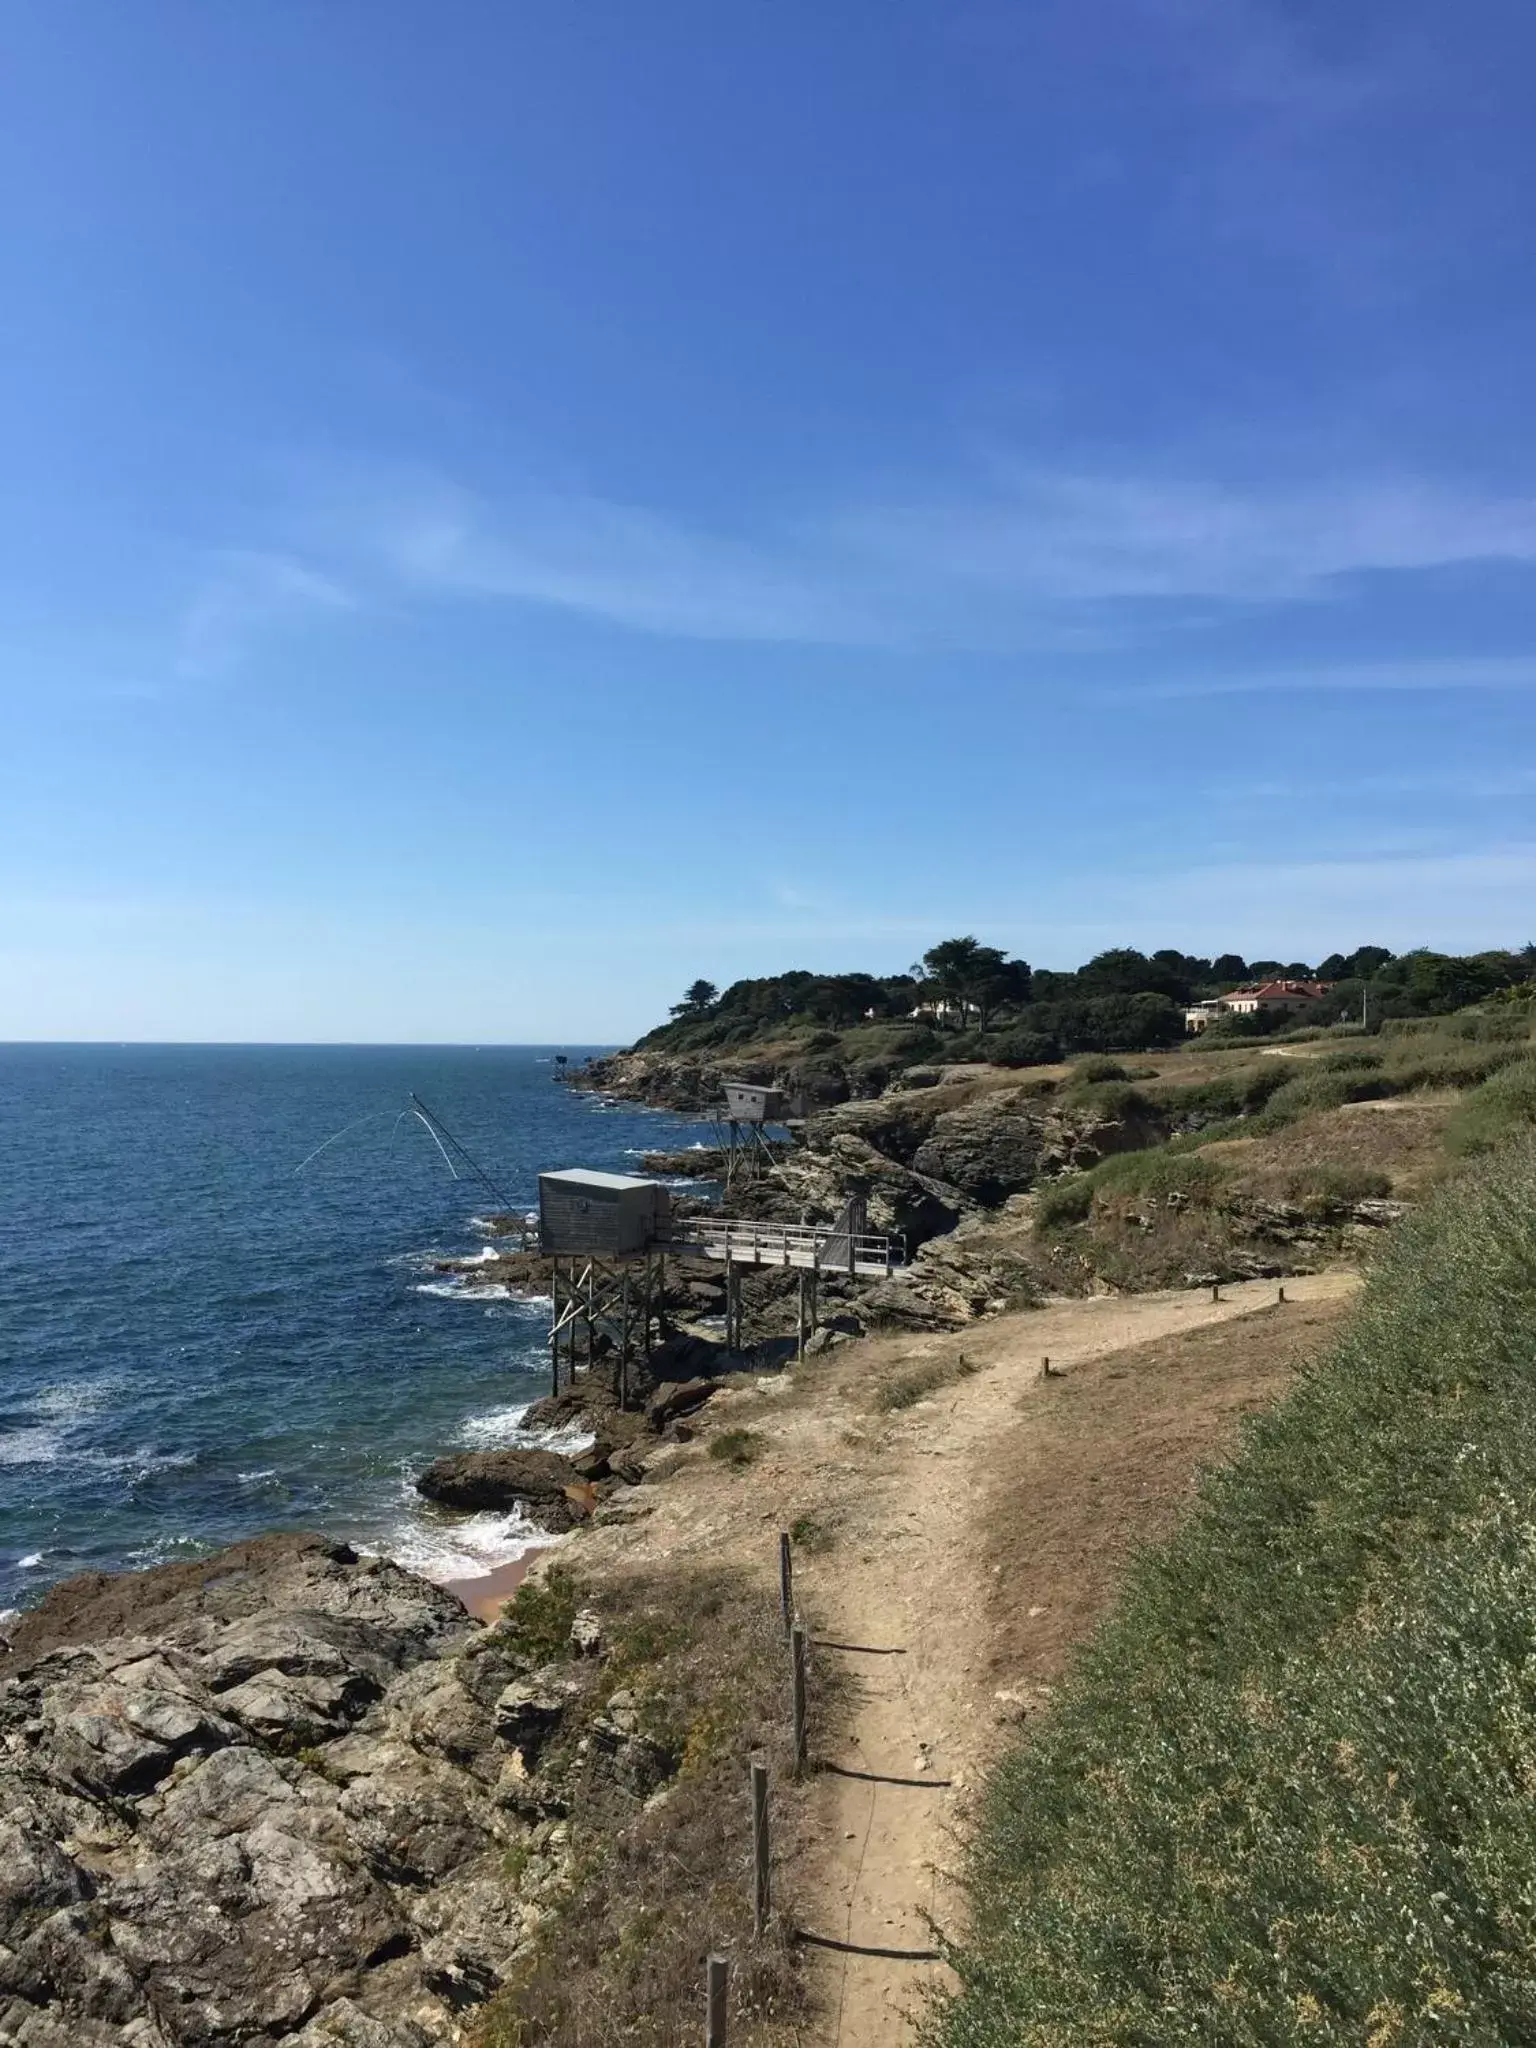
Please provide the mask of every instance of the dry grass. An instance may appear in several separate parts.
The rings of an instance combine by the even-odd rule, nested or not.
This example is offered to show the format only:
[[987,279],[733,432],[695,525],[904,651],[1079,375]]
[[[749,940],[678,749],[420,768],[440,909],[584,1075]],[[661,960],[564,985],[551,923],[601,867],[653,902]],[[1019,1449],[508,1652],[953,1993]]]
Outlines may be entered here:
[[[527,1968],[476,2017],[468,2038],[472,2048],[668,2048],[700,2037],[705,1954],[731,1955],[731,2042],[747,2048],[781,2048],[813,2038],[809,1995],[790,1936],[794,1898],[785,1877],[803,1857],[804,1792],[793,1784],[787,1725],[787,1657],[776,1608],[758,1584],[725,1573],[633,1576],[582,1592],[599,1606],[608,1647],[598,1682],[587,1700],[588,1722],[622,1685],[641,1701],[644,1731],[678,1759],[675,1775],[645,1803],[595,1781],[578,1726],[562,1736],[561,1755],[539,1772],[558,1781],[571,1814],[574,1884]],[[755,1754],[770,1765],[776,1870],[776,1915],[763,1941],[753,1939],[748,1763]],[[818,1710],[823,1722],[840,1712],[838,1695],[819,1677]]]
[[892,1376],[881,1379],[874,1390],[873,1405],[880,1412],[896,1412],[912,1407],[921,1400],[977,1370],[962,1351],[951,1357],[933,1358]]

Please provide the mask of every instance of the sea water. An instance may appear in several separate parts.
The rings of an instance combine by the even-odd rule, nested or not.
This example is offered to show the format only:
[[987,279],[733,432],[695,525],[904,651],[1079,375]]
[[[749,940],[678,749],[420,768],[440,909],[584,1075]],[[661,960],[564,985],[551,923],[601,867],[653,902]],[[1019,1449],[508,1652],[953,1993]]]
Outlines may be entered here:
[[[0,1609],[27,1605],[60,1576],[186,1559],[259,1530],[323,1529],[442,1578],[490,1570],[529,1543],[518,1516],[439,1517],[414,1495],[413,1476],[442,1451],[524,1442],[522,1413],[547,1387],[547,1303],[478,1292],[436,1266],[490,1249],[483,1218],[503,1203],[458,1160],[456,1179],[426,1128],[406,1112],[413,1090],[484,1169],[509,1207],[532,1208],[539,1171],[576,1165],[636,1171],[641,1151],[708,1141],[712,1127],[559,1085],[551,1049],[0,1046]],[[301,1166],[335,1132],[356,1127]]]

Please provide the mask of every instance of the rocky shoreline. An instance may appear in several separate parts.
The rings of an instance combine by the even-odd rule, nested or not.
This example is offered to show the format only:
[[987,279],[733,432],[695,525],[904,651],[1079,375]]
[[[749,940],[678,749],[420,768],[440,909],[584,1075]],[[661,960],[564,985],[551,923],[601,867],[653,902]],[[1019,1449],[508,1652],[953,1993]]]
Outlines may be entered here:
[[[603,1669],[602,1623],[565,1600],[558,1571],[542,1570],[496,1622],[478,1621],[450,1591],[319,1535],[259,1537],[197,1563],[64,1582],[13,1623],[0,1655],[0,2043],[5,2048],[428,2048],[463,2040],[467,2018],[531,1957],[571,1878],[570,1819],[620,1830],[665,1792],[681,1760]],[[829,1221],[857,1193],[874,1228],[906,1236],[908,1265],[873,1283],[824,1274],[818,1350],[877,1327],[950,1331],[1003,1310],[1105,1286],[1080,1248],[1043,1244],[1033,1226],[1041,1189],[1063,1176],[1170,1135],[1135,1098],[1059,1092],[1048,1077],[963,1068],[911,1071],[878,1095],[822,1103],[762,1178],[733,1191],[736,1214]],[[587,1448],[458,1452],[430,1462],[416,1484],[446,1514],[517,1511],[555,1539],[586,1523],[631,1520],[732,1371],[782,1364],[794,1353],[797,1276],[769,1269],[742,1276],[753,1347],[736,1358],[704,1328],[723,1310],[723,1276],[695,1263],[664,1262],[662,1342],[622,1403],[603,1361],[522,1418],[529,1431],[591,1433]],[[1401,1205],[1364,1201],[1331,1222],[1275,1201],[1228,1225],[1220,1276],[1297,1271],[1336,1252],[1339,1228],[1377,1231]],[[718,1071],[626,1054],[595,1069],[596,1084],[685,1108],[718,1086]],[[546,1293],[550,1266],[536,1254],[510,1248],[496,1258],[443,1263],[464,1287]],[[1125,1228],[1178,1231],[1183,1211],[1172,1197]],[[708,1180],[721,1162],[693,1152],[652,1168]]]

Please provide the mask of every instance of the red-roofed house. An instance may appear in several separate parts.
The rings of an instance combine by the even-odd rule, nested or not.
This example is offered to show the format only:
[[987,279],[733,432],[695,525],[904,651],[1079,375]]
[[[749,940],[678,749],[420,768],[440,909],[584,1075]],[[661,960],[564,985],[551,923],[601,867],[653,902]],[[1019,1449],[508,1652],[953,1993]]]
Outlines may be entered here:
[[1328,992],[1330,985],[1316,981],[1280,979],[1233,989],[1220,997],[1192,1006],[1186,1010],[1186,1031],[1198,1033],[1225,1016],[1304,1012]]

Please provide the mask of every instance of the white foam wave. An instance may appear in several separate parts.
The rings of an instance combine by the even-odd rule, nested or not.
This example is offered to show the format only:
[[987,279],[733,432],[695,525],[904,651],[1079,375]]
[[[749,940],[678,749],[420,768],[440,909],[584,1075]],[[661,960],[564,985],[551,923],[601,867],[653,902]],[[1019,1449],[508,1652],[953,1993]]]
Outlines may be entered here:
[[280,1476],[277,1468],[265,1468],[256,1470],[239,1472],[236,1475],[237,1481],[242,1484],[254,1485],[274,1480]]
[[535,1308],[548,1308],[551,1302],[548,1295],[527,1295],[506,1282],[473,1282],[467,1275],[417,1283],[412,1291],[425,1295],[474,1304],[493,1301],[504,1301]]
[[161,1470],[190,1466],[196,1462],[196,1453],[159,1453],[143,1448],[124,1453],[111,1453],[95,1449],[70,1449],[65,1431],[37,1424],[0,1435],[0,1466],[57,1463],[67,1463],[116,1472],[130,1471],[141,1476]]
[[41,1566],[47,1553],[39,1551],[21,1556],[17,1562],[19,1569],[28,1570],[34,1570]]
[[419,1283],[412,1290],[418,1294],[471,1303],[501,1300],[515,1300],[519,1298],[506,1283],[494,1283],[471,1286],[462,1280],[442,1280]]
[[521,1426],[531,1404],[525,1403],[470,1417],[459,1428],[459,1441],[478,1448],[550,1449],[569,1456],[590,1447],[595,1440],[593,1433],[574,1427],[554,1430],[527,1429]]
[[63,1449],[63,1431],[34,1425],[0,1435],[0,1465],[17,1465],[55,1462],[61,1454]]
[[126,1553],[128,1562],[145,1568],[195,1558],[206,1554],[214,1547],[209,1541],[184,1533],[177,1533],[157,1539],[142,1547]]
[[98,1411],[121,1385],[119,1380],[108,1376],[78,1381],[66,1382],[43,1389],[23,1404],[24,1411],[45,1419],[67,1424]]
[[438,1582],[482,1576],[518,1559],[531,1550],[551,1546],[560,1540],[532,1523],[519,1508],[508,1514],[481,1514],[453,1524],[409,1516],[386,1535],[381,1544],[382,1552],[400,1565]]

